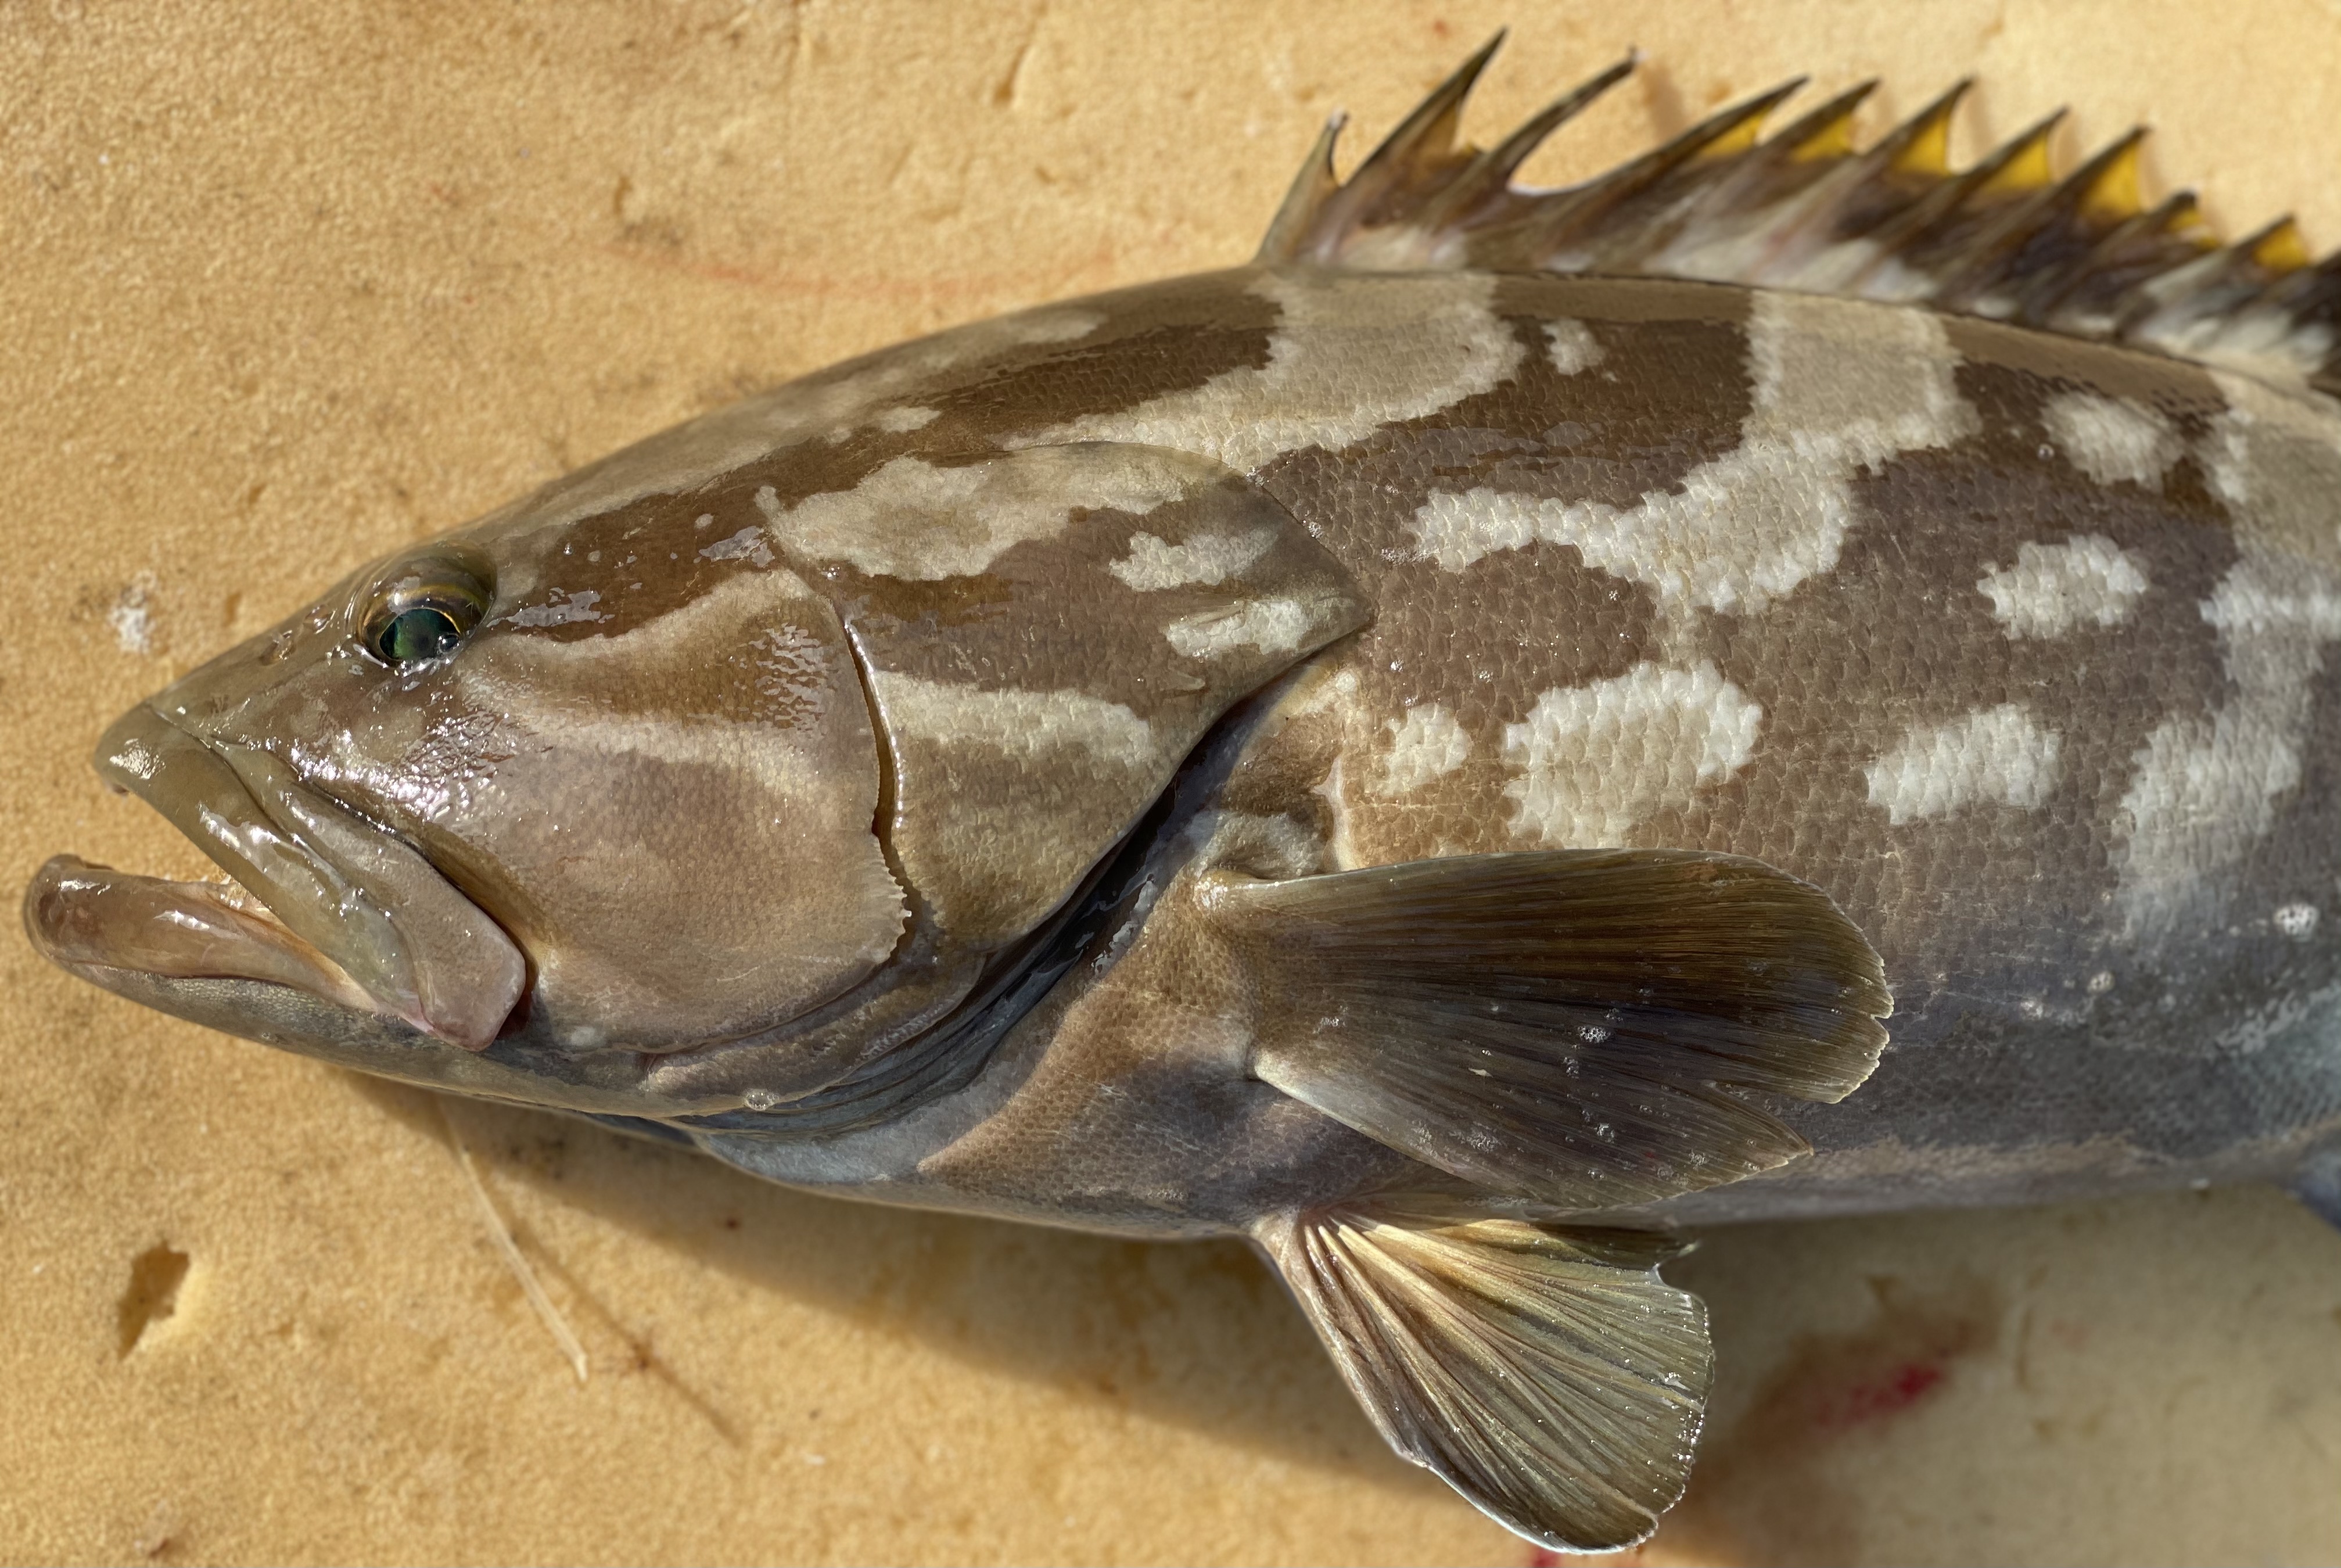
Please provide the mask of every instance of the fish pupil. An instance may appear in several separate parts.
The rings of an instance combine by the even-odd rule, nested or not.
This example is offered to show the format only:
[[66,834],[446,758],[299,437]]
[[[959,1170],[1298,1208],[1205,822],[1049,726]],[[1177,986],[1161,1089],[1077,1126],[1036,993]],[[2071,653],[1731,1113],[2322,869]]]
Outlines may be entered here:
[[384,629],[380,650],[390,662],[400,664],[443,656],[463,641],[463,629],[446,611],[429,604],[411,606],[393,617]]

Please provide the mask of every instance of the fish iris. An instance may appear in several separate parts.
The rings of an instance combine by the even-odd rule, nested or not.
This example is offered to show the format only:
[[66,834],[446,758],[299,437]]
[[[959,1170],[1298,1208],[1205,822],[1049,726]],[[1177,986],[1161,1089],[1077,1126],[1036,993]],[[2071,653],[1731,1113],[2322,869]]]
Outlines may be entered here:
[[438,657],[447,654],[462,642],[465,629],[443,608],[427,604],[410,606],[390,619],[378,634],[377,651],[388,663],[402,664]]
[[493,567],[468,551],[439,549],[400,564],[387,581],[380,581],[360,622],[363,645],[377,660],[393,666],[433,660],[453,653],[481,623],[493,598]]

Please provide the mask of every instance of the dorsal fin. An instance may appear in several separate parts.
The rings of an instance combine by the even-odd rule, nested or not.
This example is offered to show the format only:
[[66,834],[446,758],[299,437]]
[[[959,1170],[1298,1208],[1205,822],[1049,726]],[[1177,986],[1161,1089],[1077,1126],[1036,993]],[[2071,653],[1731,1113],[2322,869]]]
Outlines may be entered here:
[[1875,83],[1854,87],[1765,140],[1764,117],[1803,85],[1797,80],[1726,108],[1651,151],[1580,184],[1547,190],[1515,186],[1510,175],[1543,139],[1635,68],[1631,55],[1561,97],[1489,152],[1459,140],[1463,104],[1504,37],[1500,32],[1434,91],[1345,183],[1331,161],[1342,119],[1329,123],[1257,254],[1259,263],[1378,269],[1468,268],[1680,277],[1918,305],[2175,354],[2341,395],[2341,253],[2314,264],[2288,219],[2224,248],[2207,230],[2190,194],[2146,208],[2139,195],[2137,127],[2060,176],[2048,150],[2062,112],[2044,118],[1964,170],[1948,162],[1949,120],[1969,85],[1963,81],[1865,150],[1854,141],[1851,118]]

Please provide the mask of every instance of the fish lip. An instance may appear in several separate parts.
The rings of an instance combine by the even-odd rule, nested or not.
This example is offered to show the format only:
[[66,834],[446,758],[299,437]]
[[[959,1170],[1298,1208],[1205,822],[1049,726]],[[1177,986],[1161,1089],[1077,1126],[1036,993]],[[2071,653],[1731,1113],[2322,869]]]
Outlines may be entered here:
[[297,990],[352,1012],[380,1015],[372,997],[335,964],[292,932],[237,884],[213,882],[178,883],[124,872],[63,853],[44,863],[26,887],[21,910],[27,938],[36,952],[76,977],[120,994],[126,975],[169,990],[190,981],[242,980]]
[[127,971],[169,981],[202,978],[259,980],[302,990],[341,1006],[396,1018],[443,1042],[476,1054],[493,1044],[527,988],[527,961],[504,930],[406,842],[311,788],[279,758],[257,747],[210,743],[143,704],[113,724],[95,750],[95,766],[108,782],[140,796],[200,847],[252,897],[245,901],[220,884],[178,884],[95,867],[69,855],[52,858],[28,885],[23,911],[34,946],[60,965],[105,985],[100,970]]

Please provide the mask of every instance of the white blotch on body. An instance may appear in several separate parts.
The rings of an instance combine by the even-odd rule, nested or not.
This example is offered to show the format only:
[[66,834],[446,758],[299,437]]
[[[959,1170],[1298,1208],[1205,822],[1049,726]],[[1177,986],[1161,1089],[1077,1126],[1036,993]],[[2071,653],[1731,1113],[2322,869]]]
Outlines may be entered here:
[[[996,320],[992,325],[996,337],[1020,346],[1042,346],[1076,341],[1091,335],[1107,320],[1103,313],[1078,306],[1063,305],[1039,308]],[[978,358],[991,350],[975,343]]]
[[1298,650],[1320,623],[1323,607],[1288,596],[1240,600],[1232,605],[1179,618],[1166,627],[1164,635],[1177,652],[1187,658],[1212,658],[1249,646],[1268,653],[1289,653]]
[[2281,934],[2295,940],[2305,940],[2313,934],[2320,920],[2320,912],[2317,906],[2304,902],[2288,904],[2276,909],[2272,917],[2275,927]]
[[2137,754],[2135,774],[2117,818],[2117,904],[2133,936],[2163,938],[2199,920],[2225,918],[2236,868],[2275,824],[2277,801],[2302,782],[2315,683],[2341,632],[2341,539],[2334,497],[2341,493],[2341,424],[2328,409],[2246,377],[2216,372],[2214,378],[2228,404],[2197,448],[2212,489],[2234,516],[2239,557],[2198,610],[2217,635],[2231,692],[2213,715],[2177,714],[2157,726]]
[[2020,545],[2014,564],[1991,568],[1976,585],[1992,603],[1994,618],[2004,626],[2010,640],[2059,637],[2086,624],[2107,628],[2124,623],[2150,584],[2140,560],[2101,534],[2085,534],[2054,546],[2029,541]]
[[1160,748],[1150,723],[1126,705],[1077,691],[991,688],[872,669],[867,677],[888,731],[898,739],[947,744],[971,744],[992,747],[1010,755],[1040,762],[1052,752],[1073,746],[1107,764],[1135,772],[1155,766]]
[[1274,544],[1277,534],[1269,528],[1240,534],[1203,534],[1174,545],[1152,534],[1140,533],[1131,537],[1128,555],[1109,564],[1108,570],[1127,586],[1138,592],[1153,592],[1196,584],[1215,585],[1246,570]]
[[1606,352],[1585,323],[1574,319],[1563,318],[1546,323],[1547,358],[1562,375],[1575,375],[1599,364]]
[[1748,761],[1760,726],[1762,708],[1708,662],[1686,670],[1646,662],[1621,676],[1583,686],[1549,689],[1540,695],[1524,723],[1505,726],[1503,757],[1518,772],[1504,791],[1518,805],[1511,825],[1514,834],[1556,847],[1613,847],[1660,809],[1689,806],[1698,790],[1726,781]]
[[1297,698],[1280,710],[1294,718],[1332,712],[1347,716],[1360,684],[1357,671],[1345,666],[1333,671],[1321,678],[1304,683]]
[[882,431],[892,434],[907,434],[923,428],[941,415],[937,408],[921,406],[902,406],[882,411],[870,419],[871,425]]
[[1695,608],[1755,614],[1836,564],[1844,535],[1854,521],[1851,480],[1899,454],[1947,445],[1978,429],[1977,416],[1955,388],[1956,355],[1939,318],[1926,311],[1786,294],[1758,293],[1748,331],[1755,403],[1734,451],[1698,466],[1670,493],[1649,492],[1631,507],[1478,489],[1432,493],[1411,524],[1420,555],[1458,573],[1489,554],[1541,541],[1573,545],[1589,564],[1653,590],[1662,612],[1673,617]]
[[2057,732],[2039,726],[2022,704],[2007,704],[1970,713],[1946,724],[1913,727],[1892,750],[1876,759],[1865,769],[1869,804],[1886,808],[1892,824],[1941,818],[1968,805],[1988,803],[2035,811],[2046,803],[2060,777],[2062,739]]
[[2213,716],[2177,715],[2158,725],[2137,756],[2137,768],[2117,819],[2127,830],[2116,858],[2121,873],[2118,899],[2134,931],[2167,931],[2208,879],[2241,860],[2274,824],[2276,799],[2300,784],[2313,681],[2324,665],[2327,645],[2341,635],[2341,592],[2299,562],[2249,548],[2200,607],[2203,619],[2217,630],[2234,693]]
[[1382,756],[1378,775],[1367,785],[1367,794],[1390,800],[1406,795],[1459,770],[1468,759],[1472,746],[1469,733],[1445,706],[1433,701],[1409,708],[1401,718],[1386,721],[1385,727],[1390,737],[1390,750]]
[[1280,307],[1265,365],[1239,367],[1119,413],[1085,415],[1018,441],[1020,446],[1086,440],[1141,443],[1207,454],[1247,473],[1284,454],[1311,447],[1345,448],[1388,424],[1432,414],[1498,385],[1519,365],[1522,347],[1492,309],[1495,277],[1483,274],[1365,277],[1264,271],[1250,289]]
[[715,560],[745,559],[759,567],[769,566],[774,559],[770,544],[762,528],[752,524],[725,539],[703,548],[698,553],[702,557]]
[[1091,444],[1023,450],[963,464],[937,466],[914,456],[896,456],[848,490],[818,494],[782,506],[772,486],[761,487],[755,498],[774,540],[793,558],[848,563],[866,574],[921,582],[977,574],[1018,544],[1057,537],[1072,523],[1074,511],[1109,509],[1141,516],[1218,477],[1215,471],[1181,454]]
[[602,595],[596,591],[583,591],[572,594],[554,587],[546,604],[527,606],[513,611],[503,619],[511,624],[527,627],[547,627],[572,624],[599,622],[609,618],[595,608]]
[[2290,550],[2331,570],[2341,538],[2341,513],[2333,501],[2341,491],[2341,425],[2328,399],[2307,400],[2285,394],[2251,377],[2215,372],[2214,380],[2228,404],[2197,448],[2214,491],[2234,514],[2239,528],[2272,546]]
[[2181,454],[2182,446],[2175,428],[2165,415],[2133,401],[2075,390],[2052,398],[2043,411],[2042,421],[2057,447],[2073,465],[2100,485],[2127,481],[2158,491],[2168,467]]

